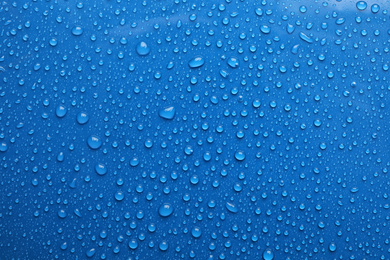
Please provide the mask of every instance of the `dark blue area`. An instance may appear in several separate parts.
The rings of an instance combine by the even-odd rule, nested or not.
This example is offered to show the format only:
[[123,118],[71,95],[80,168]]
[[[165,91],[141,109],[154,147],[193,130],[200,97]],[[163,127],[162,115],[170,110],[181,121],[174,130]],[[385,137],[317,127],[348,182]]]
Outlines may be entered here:
[[0,259],[11,259],[272,259],[390,259],[389,202],[390,117],[388,108],[390,100],[389,60],[390,40],[388,1],[369,2],[333,1],[167,1],[104,0],[100,1],[27,1],[1,2],[0,18]]

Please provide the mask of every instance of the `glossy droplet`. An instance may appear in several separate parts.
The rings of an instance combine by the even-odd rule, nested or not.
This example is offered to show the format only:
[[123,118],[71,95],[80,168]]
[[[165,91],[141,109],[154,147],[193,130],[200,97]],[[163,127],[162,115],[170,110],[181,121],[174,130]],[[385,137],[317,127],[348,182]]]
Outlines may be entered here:
[[106,174],[107,172],[107,167],[103,164],[100,163],[95,166],[95,170],[98,175],[102,175],[101,176]]
[[61,209],[58,211],[58,216],[63,219],[64,218],[68,217],[67,216],[67,214],[65,210]]
[[337,248],[336,244],[333,242],[329,244],[329,249],[331,252],[335,252]]
[[58,107],[57,105],[56,112],[57,117],[61,118],[65,116],[67,112],[67,110],[65,106],[63,105],[59,105]]
[[380,8],[381,7],[377,4],[373,4],[371,7],[371,12],[375,14],[379,12]]
[[191,68],[198,68],[204,65],[205,62],[203,57],[201,56],[198,56],[194,57],[191,61],[190,59],[189,66]]
[[58,43],[57,39],[56,38],[52,38],[51,40],[50,38],[49,44],[53,47],[55,47]]
[[124,193],[121,191],[117,191],[114,196],[117,201],[122,201],[124,198]]
[[159,248],[161,251],[165,251],[168,250],[169,246],[168,242],[164,240],[165,241],[163,241],[159,244]]
[[57,155],[57,161],[59,162],[63,162],[64,160],[64,154],[65,153],[61,152]]
[[82,217],[82,215],[79,209],[74,209],[74,214],[79,217]]
[[87,113],[85,112],[80,112],[77,116],[77,122],[82,125],[87,123],[89,121],[89,117]]
[[245,154],[244,152],[240,150],[241,151],[237,151],[235,154],[235,158],[239,161],[243,161],[245,158]]
[[139,164],[139,161],[137,157],[133,157],[130,161],[130,166],[135,167]]
[[172,106],[168,107],[167,107],[159,111],[159,116],[162,118],[169,120],[173,119],[175,115],[175,111],[176,111],[174,107]]
[[232,68],[237,68],[239,66],[239,62],[237,58],[233,57],[231,57],[230,59],[229,57],[227,64],[228,62],[228,65]]
[[87,252],[86,250],[86,255],[88,258],[92,258],[95,254],[96,253],[96,249],[94,248],[89,249]]
[[83,30],[80,26],[76,26],[72,28],[72,34],[76,36],[79,36],[83,34]]
[[146,148],[151,148],[153,145],[153,141],[151,139],[147,139],[144,144]]
[[269,34],[271,32],[271,28],[270,27],[266,25],[262,25],[260,28],[260,31],[265,34]]
[[2,142],[1,144],[0,142],[0,152],[6,152],[8,148],[8,147],[6,143]]
[[256,15],[261,16],[263,15],[263,10],[260,8],[256,8],[255,11]]
[[238,212],[238,208],[232,203],[228,202],[226,202],[226,206],[225,204],[227,210],[232,213],[236,213]]
[[274,259],[274,255],[271,249],[267,248],[269,249],[266,249],[263,253],[263,259],[266,260],[272,260]]
[[165,203],[161,205],[158,211],[160,216],[164,217],[168,217],[169,216],[173,213],[173,209],[172,205],[168,203]]
[[138,243],[136,239],[131,239],[133,240],[130,240],[128,245],[130,249],[134,250],[137,249],[138,245]]
[[192,236],[195,238],[199,238],[202,234],[201,229],[198,227],[194,227],[191,231]]
[[287,31],[290,35],[291,34],[295,31],[295,29],[294,25],[288,24],[287,27]]
[[88,145],[90,148],[95,150],[100,148],[102,144],[102,142],[100,138],[101,137],[99,137],[95,135],[91,135],[88,139],[87,141]]
[[313,43],[313,39],[312,39],[308,36],[302,32],[300,34],[300,38],[306,42],[309,43]]
[[136,49],[137,53],[141,56],[145,56],[149,54],[150,52],[150,48],[148,46],[145,42],[141,42],[137,45]]
[[364,1],[358,1],[356,4],[357,9],[361,11],[365,10],[367,7],[367,3]]

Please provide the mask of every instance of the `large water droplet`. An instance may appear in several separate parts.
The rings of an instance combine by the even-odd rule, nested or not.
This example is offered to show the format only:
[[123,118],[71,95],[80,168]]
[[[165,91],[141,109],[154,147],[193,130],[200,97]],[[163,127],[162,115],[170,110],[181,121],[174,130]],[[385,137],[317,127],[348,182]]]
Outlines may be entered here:
[[237,213],[238,212],[238,208],[232,203],[228,202],[226,202],[226,209],[231,212],[233,213]]
[[88,139],[87,141],[88,145],[90,148],[96,150],[94,149],[99,149],[101,147],[102,143],[101,139],[99,139],[101,138],[95,135],[91,135]]
[[267,248],[269,249],[266,249],[263,253],[263,259],[266,260],[272,260],[274,259],[274,255],[271,249]]
[[87,123],[89,121],[89,117],[87,113],[85,112],[80,112],[77,116],[77,122],[82,125]]
[[6,152],[8,148],[8,147],[6,143],[2,142],[1,144],[0,142],[0,152]]
[[107,167],[103,164],[100,163],[95,166],[95,170],[98,175],[102,175],[101,176],[106,174],[107,172]]
[[72,34],[76,36],[78,36],[82,35],[83,31],[83,30],[80,26],[76,26],[72,28]]
[[137,45],[136,49],[137,53],[141,56],[145,56],[149,54],[150,52],[150,48],[148,46],[145,42],[141,42]]
[[235,153],[235,158],[239,161],[243,161],[245,158],[245,153],[242,151],[240,150]]
[[239,66],[239,62],[237,58],[233,57],[231,57],[230,59],[229,57],[227,64],[228,62],[228,65],[232,68],[237,68]]
[[191,68],[198,68],[204,65],[205,62],[203,57],[201,56],[198,56],[194,57],[191,61],[190,59],[189,66]]
[[361,11],[365,10],[367,7],[367,3],[364,1],[358,1],[356,4],[357,9]]
[[158,212],[159,212],[159,215],[163,217],[167,217],[171,215],[173,212],[173,208],[171,204],[169,203],[165,203],[161,205]]
[[159,116],[162,118],[169,120],[173,119],[175,115],[175,111],[176,111],[174,107],[172,106],[168,107],[167,107],[159,111]]
[[57,105],[56,112],[57,117],[61,118],[65,116],[67,112],[67,110],[65,106],[63,105],[59,105],[58,107]]

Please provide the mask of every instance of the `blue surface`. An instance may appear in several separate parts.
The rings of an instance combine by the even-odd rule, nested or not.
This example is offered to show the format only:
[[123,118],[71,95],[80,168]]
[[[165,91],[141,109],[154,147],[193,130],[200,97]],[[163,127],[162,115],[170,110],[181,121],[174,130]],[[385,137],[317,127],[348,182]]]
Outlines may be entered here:
[[0,259],[11,259],[272,259],[390,259],[389,202],[390,133],[389,26],[389,2],[323,1],[139,1],[129,0],[73,1],[27,1],[1,2],[0,14]]

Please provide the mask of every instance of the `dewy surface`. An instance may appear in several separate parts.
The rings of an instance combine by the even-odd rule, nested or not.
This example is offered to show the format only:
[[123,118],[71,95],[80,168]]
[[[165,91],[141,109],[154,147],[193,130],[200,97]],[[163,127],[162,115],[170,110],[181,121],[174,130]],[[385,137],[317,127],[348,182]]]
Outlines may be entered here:
[[275,259],[390,259],[390,211],[389,207],[390,65],[390,1],[346,1],[158,0],[13,0],[0,3],[0,259],[7,259]]

